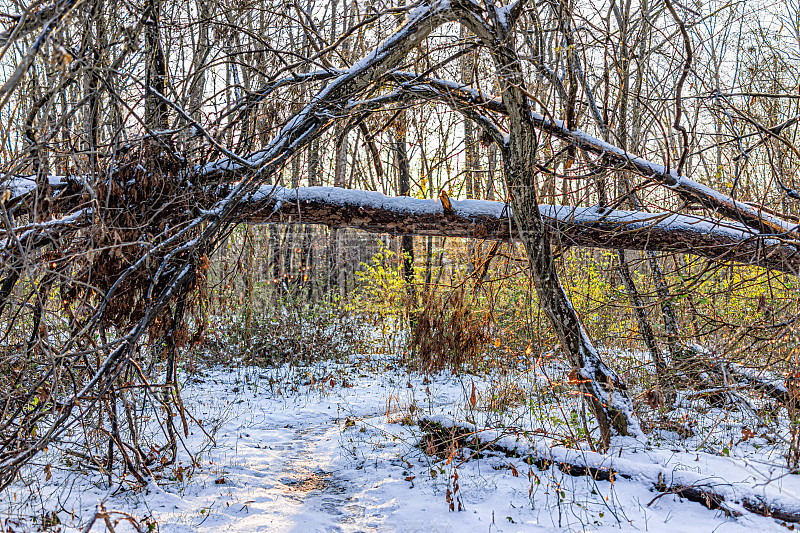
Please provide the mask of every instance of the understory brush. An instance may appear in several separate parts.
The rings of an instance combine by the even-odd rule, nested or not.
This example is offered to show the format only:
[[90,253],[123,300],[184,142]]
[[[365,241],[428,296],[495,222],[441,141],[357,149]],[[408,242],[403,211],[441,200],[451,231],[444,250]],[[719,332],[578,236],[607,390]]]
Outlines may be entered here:
[[203,349],[212,356],[207,362],[227,362],[236,361],[246,365],[265,366],[277,366],[286,363],[303,365],[323,360],[341,360],[355,353],[361,353],[368,346],[365,335],[365,326],[356,318],[334,304],[313,306],[305,304],[288,303],[277,308],[252,315],[248,320],[243,315],[231,315],[215,318]]
[[[410,282],[403,275],[399,254],[386,247],[361,266],[354,290],[343,300],[332,298],[314,305],[286,298],[267,308],[212,318],[206,347],[216,361],[268,367],[308,365],[323,361],[344,361],[357,355],[372,354],[389,366],[401,365],[409,372],[431,376],[439,372],[450,372],[465,381],[465,418],[534,431],[566,446],[593,449],[599,437],[596,423],[542,311],[527,272],[527,262],[520,248],[504,244],[500,252],[506,259],[481,272],[481,246],[450,249],[457,257],[427,285],[419,268]],[[560,257],[561,280],[590,336],[602,349],[604,361],[619,374],[650,443],[725,454],[740,443],[753,449],[771,447],[794,469],[800,460],[800,446],[795,369],[800,367],[800,343],[792,321],[794,282],[765,277],[755,268],[736,271],[703,268],[703,263],[687,261],[665,271],[680,338],[669,338],[647,263],[631,256],[631,274],[651,322],[657,344],[670,369],[665,373],[656,369],[651,353],[643,349],[640,327],[617,269],[616,253],[568,249]],[[755,381],[786,392],[785,401],[778,401],[763,388],[732,383],[726,373],[730,368],[743,368]],[[670,359],[670,353],[692,353],[691,362]],[[789,327],[771,327],[788,316]],[[411,413],[404,411],[397,418],[411,421]],[[698,280],[690,287],[685,284],[692,276]],[[772,298],[765,304],[765,292],[771,291]]]
[[[425,284],[419,271],[411,284],[404,277],[396,254],[384,249],[358,271],[356,287],[345,297],[328,295],[317,301],[306,300],[306,292],[256,293],[242,305],[208,309],[204,340],[180,349],[175,379],[165,391],[124,387],[102,399],[106,419],[95,426],[116,424],[137,443],[138,459],[161,485],[182,489],[193,477],[199,457],[208,450],[227,410],[254,398],[270,400],[277,406],[300,402],[332,405],[346,396],[349,403],[336,404],[335,417],[348,452],[365,464],[398,441],[408,444],[401,458],[409,480],[426,478],[440,488],[444,504],[456,511],[470,504],[463,496],[468,465],[483,460],[491,472],[529,479],[531,506],[540,493],[558,494],[564,472],[545,462],[525,461],[496,442],[474,443],[462,430],[449,432],[429,422],[449,420],[474,433],[488,429],[533,449],[540,444],[588,453],[599,449],[600,432],[579,384],[543,314],[527,273],[527,264],[514,247],[505,248],[506,258],[477,280],[477,268],[450,266],[447,275],[431,277],[438,282]],[[621,438],[616,442],[642,449],[753,460],[794,473],[800,465],[800,337],[790,315],[794,307],[785,287],[773,284],[777,296],[766,305],[759,297],[766,289],[759,279],[733,278],[720,271],[705,274],[697,286],[683,288],[680,271],[668,273],[681,337],[669,339],[644,266],[633,273],[669,371],[657,371],[650,352],[643,348],[639,328],[613,264],[614,256],[567,251],[561,256],[564,287],[606,362],[621,378],[645,434],[635,445]],[[109,463],[109,440],[87,419],[72,437],[92,443],[92,448],[63,454],[56,443],[39,467],[80,473],[107,487],[129,476],[122,462]],[[184,409],[181,391],[211,387],[225,373],[231,374],[221,415]],[[167,382],[163,357],[153,352],[153,367],[144,369],[155,384]],[[165,425],[154,422],[160,406],[175,397]],[[201,445],[181,441],[193,432],[209,434]],[[357,409],[361,393],[371,401],[369,412]],[[751,377],[749,383],[733,380],[732,370]],[[585,504],[559,495],[559,505]],[[413,473],[410,464],[425,464],[425,471]],[[451,265],[470,265],[466,258]],[[669,356],[687,354],[685,361]],[[147,404],[136,394],[149,395]],[[222,469],[216,479],[226,479]]]

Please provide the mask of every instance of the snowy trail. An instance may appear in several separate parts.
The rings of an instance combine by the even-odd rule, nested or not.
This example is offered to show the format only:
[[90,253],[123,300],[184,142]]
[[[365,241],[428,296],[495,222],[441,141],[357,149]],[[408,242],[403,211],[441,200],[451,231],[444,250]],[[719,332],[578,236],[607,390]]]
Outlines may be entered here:
[[[542,471],[517,458],[486,452],[478,461],[456,457],[446,461],[426,455],[418,447],[420,428],[403,423],[410,405],[421,413],[463,418],[466,392],[474,380],[442,375],[426,378],[386,365],[371,372],[349,369],[333,377],[332,368],[305,369],[288,379],[261,369],[212,369],[188,380],[183,395],[187,407],[215,435],[216,445],[203,450],[194,469],[186,453],[173,470],[165,471],[159,487],[152,482],[143,492],[127,491],[113,496],[103,476],[54,466],[52,479],[46,483],[33,471],[34,485],[19,484],[0,494],[0,518],[6,509],[15,509],[14,531],[36,531],[30,516],[41,516],[41,507],[58,510],[64,533],[80,532],[102,501],[106,509],[124,511],[143,521],[150,516],[160,533],[218,532],[323,533],[389,532],[432,533],[462,532],[645,531],[665,533],[720,531],[730,532],[787,531],[779,522],[747,513],[737,519],[670,495],[657,498],[643,479],[619,479],[612,483],[567,475],[554,468]],[[639,446],[639,451],[628,449],[620,460],[645,469],[658,464],[679,474],[685,470],[715,477],[721,483],[744,483],[757,486],[767,479],[787,497],[800,493],[800,478],[780,475],[781,468],[771,461],[718,456]],[[202,450],[205,437],[197,430],[188,439],[190,450]],[[464,511],[450,512],[448,494],[451,490]],[[118,533],[134,530],[123,520],[115,526]],[[26,498],[36,501],[20,511],[18,503]],[[104,524],[97,522],[91,532],[105,532]],[[59,458],[54,452],[50,458],[56,466]],[[479,389],[492,384],[476,381]]]
[[[228,489],[217,493],[207,519],[189,526],[196,531],[253,531],[290,532],[320,531],[329,532],[360,531],[377,531],[382,518],[381,513],[369,511],[359,503],[349,480],[338,475],[335,464],[341,455],[339,448],[344,418],[326,402],[320,405],[313,402],[295,409],[290,407],[292,422],[284,424],[260,423],[257,411],[264,408],[248,403],[218,433],[218,445],[229,450],[220,460],[227,463],[204,498],[202,493],[194,494],[196,499],[214,499],[214,488]],[[179,524],[168,524],[161,520],[161,531],[183,531]],[[176,518],[188,510],[183,504]],[[251,423],[241,423],[251,417]]]
[[[285,476],[279,480],[290,492],[287,496],[297,501],[306,513],[313,512],[328,518],[332,523],[326,530],[341,531],[343,526],[354,527],[367,531],[377,531],[377,523],[365,523],[365,507],[353,501],[353,488],[348,480],[337,476],[333,466],[333,459],[326,450],[320,450],[315,442],[319,439],[327,442],[338,437],[340,428],[335,425],[333,429],[327,429],[316,427],[295,432],[298,440],[294,441],[296,453],[292,454],[285,470]],[[300,528],[296,527],[292,530],[302,530],[303,523]]]
[[[212,532],[216,531],[293,533],[320,532],[350,533],[380,531],[439,532],[462,531],[464,515],[450,513],[441,484],[421,488],[408,478],[417,478],[403,454],[421,455],[413,446],[413,438],[396,439],[396,435],[405,431],[399,424],[387,423],[387,397],[403,404],[425,387],[419,377],[413,384],[400,372],[365,376],[349,387],[334,387],[279,396],[263,390],[257,378],[242,386],[242,378],[214,372],[186,394],[186,402],[193,405],[199,418],[221,412],[224,420],[216,432],[216,444],[201,461],[201,470],[189,481],[165,490],[150,487],[159,493],[134,502],[134,513],[156,517],[161,533]],[[436,390],[438,407],[449,405],[462,394],[461,385],[453,378]],[[480,528],[490,526],[492,515]],[[194,389],[200,393],[192,398]],[[427,515],[432,508],[438,512]]]
[[[333,465],[335,458],[328,443],[337,442],[341,431],[340,425],[331,420],[320,424],[297,428],[290,440],[271,446],[274,452],[283,452],[284,465],[273,489],[267,491],[272,500],[265,505],[264,511],[271,515],[276,515],[270,522],[270,531],[307,531],[307,527],[312,524],[324,531],[336,532],[354,528],[360,531],[377,531],[377,523],[365,523],[365,507],[353,501],[353,488],[348,480],[337,476]],[[248,524],[242,523],[248,531],[254,530]],[[253,509],[260,509],[258,503],[253,503]]]

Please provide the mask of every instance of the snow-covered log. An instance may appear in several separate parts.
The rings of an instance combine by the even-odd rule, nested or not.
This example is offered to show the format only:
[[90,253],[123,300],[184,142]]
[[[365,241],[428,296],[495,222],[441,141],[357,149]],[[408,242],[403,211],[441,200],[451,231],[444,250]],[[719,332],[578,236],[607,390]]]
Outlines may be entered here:
[[[621,149],[580,130],[569,130],[562,121],[532,112],[533,123],[542,130],[572,143],[588,152],[600,155],[608,164],[629,168],[648,180],[657,182],[675,192],[689,202],[700,204],[737,223],[728,226],[749,228],[764,234],[774,235],[777,240],[783,237],[797,238],[800,226],[769,211],[735,199],[685,176],[679,176],[672,170]],[[507,114],[505,105],[497,98],[454,82],[431,78],[425,78],[410,72],[391,71],[385,75],[387,80],[396,83],[403,91],[428,99],[439,99],[458,108],[459,104],[473,113],[484,111]],[[273,151],[266,149],[249,155],[224,158],[196,169],[195,178],[202,182],[236,179],[272,161]],[[12,202],[36,189],[32,177],[5,177],[5,186],[10,190]],[[314,72],[315,79],[336,78],[336,82],[352,82],[353,71],[365,68],[366,63],[360,62],[348,71],[332,70],[328,72]],[[283,131],[289,138],[289,126],[298,127],[298,117],[315,116],[308,109],[300,113]],[[66,185],[62,176],[50,176],[50,186],[56,190]],[[742,258],[756,250],[760,250],[764,239],[742,250]],[[796,266],[776,269],[796,273]],[[717,257],[721,259],[742,262],[735,257]],[[776,262],[767,260],[763,264],[769,268]],[[762,264],[761,258],[748,264]],[[767,254],[773,253],[772,247],[768,245]],[[642,249],[639,245],[623,248]],[[784,257],[778,257],[777,262],[782,263]],[[272,84],[266,91],[274,90]],[[668,251],[691,251],[685,249]],[[412,30],[409,34],[416,38]],[[442,18],[448,17],[444,12]]]
[[483,429],[471,423],[452,420],[441,416],[425,417],[419,421],[419,427],[424,433],[423,439],[430,439],[424,449],[433,450],[454,445],[469,448],[481,453],[492,451],[519,458],[541,469],[554,468],[573,477],[589,476],[599,481],[613,481],[618,478],[633,479],[650,485],[650,489],[658,493],[648,505],[652,504],[661,497],[671,494],[699,503],[712,510],[721,510],[728,516],[740,516],[746,511],[762,516],[770,517],[787,522],[800,523],[800,509],[791,496],[769,484],[757,491],[738,483],[734,486],[733,480],[725,480],[717,475],[680,469],[661,464],[607,454],[552,445],[541,437],[532,442],[515,435],[492,429]]
[[[452,210],[445,210],[440,200],[429,200],[406,197],[388,197],[380,193],[327,187],[313,187],[293,189],[263,185],[245,204],[239,220],[263,223],[300,223],[321,224],[333,227],[351,227],[368,231],[398,235],[428,235],[475,238],[508,242],[517,236],[510,207],[502,202],[474,200],[451,200]],[[615,249],[650,250],[660,252],[695,254],[716,261],[728,261],[796,274],[800,268],[800,248],[792,242],[757,234],[741,224],[686,215],[564,206],[540,205],[540,212],[562,246],[571,245]]]
[[[675,170],[638,156],[580,130],[568,128],[563,121],[531,111],[531,120],[536,127],[591,153],[601,156],[609,166],[623,167],[634,171],[649,181],[653,181],[673,191],[689,202],[699,204],[762,233],[797,236],[799,226],[769,211],[731,197],[686,176],[678,175]],[[504,115],[508,113],[505,105],[499,98],[451,81],[420,76],[413,72],[391,71],[385,75],[387,81],[397,84],[401,93],[408,93],[422,98],[440,100],[458,109],[468,110],[471,114],[492,112]],[[216,164],[214,168],[230,164],[223,160],[221,164]],[[331,72],[329,76],[334,77],[339,72]]]

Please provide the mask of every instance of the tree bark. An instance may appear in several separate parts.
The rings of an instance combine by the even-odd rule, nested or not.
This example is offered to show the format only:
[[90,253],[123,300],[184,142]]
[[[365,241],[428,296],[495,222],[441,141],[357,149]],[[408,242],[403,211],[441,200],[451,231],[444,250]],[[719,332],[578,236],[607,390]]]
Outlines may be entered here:
[[[541,114],[530,109],[528,114],[535,130],[548,133],[567,142],[589,153],[602,156],[607,164],[634,171],[644,179],[662,185],[677,194],[688,203],[700,205],[762,233],[769,234],[788,235],[794,237],[798,236],[798,226],[759,206],[735,200],[729,196],[684,176],[678,175],[674,169],[670,169],[637,156],[625,150],[579,130],[568,128],[564,122]],[[428,97],[439,97],[445,102],[466,108],[479,106],[483,112],[490,111],[506,115],[510,113],[506,102],[475,90],[468,90],[447,81],[420,77],[413,73],[393,72],[386,77],[397,82],[414,84],[405,86],[406,90]]]
[[[375,192],[322,187],[289,189],[280,187],[264,187],[243,206],[237,217],[238,221],[257,223],[321,224],[333,227],[350,227],[376,233],[474,238],[507,242],[519,239],[516,220],[504,202],[450,200],[454,210],[444,210],[440,201],[402,197],[391,198]],[[800,269],[800,247],[750,232],[740,226],[725,226],[719,221],[683,215],[605,209],[601,214],[596,208],[543,205],[539,206],[543,224],[549,228],[550,236],[562,249],[573,245],[611,249],[623,249],[697,255],[715,261],[757,266],[776,271],[796,274]]]
[[151,92],[151,87],[162,95],[166,95],[166,79],[167,71],[166,60],[161,42],[160,31],[161,0],[148,0],[145,10],[149,11],[145,23],[145,51],[147,55],[145,99],[145,125],[154,130],[166,130],[168,125],[168,104]]
[[[408,196],[410,193],[410,172],[407,152],[406,133],[407,119],[404,112],[401,112],[396,121],[394,148],[396,164],[398,176],[398,192],[400,196]],[[414,246],[412,234],[404,234],[401,243],[401,248],[404,279],[408,285],[408,294],[410,298],[414,298],[414,290],[413,285],[415,273],[414,270]]]
[[[800,514],[797,509],[782,507],[780,503],[767,501],[764,497],[737,494],[724,484],[714,485],[706,480],[696,481],[690,473],[683,483],[675,482],[675,472],[670,470],[658,471],[640,468],[627,470],[613,466],[613,457],[601,453],[582,451],[576,453],[572,450],[561,448],[555,453],[551,451],[546,454],[537,451],[533,446],[527,450],[523,447],[509,448],[500,443],[490,440],[474,425],[447,420],[443,421],[423,418],[419,422],[419,427],[424,433],[430,449],[456,444],[460,447],[467,447],[480,453],[487,451],[499,452],[511,457],[520,458],[528,464],[537,466],[541,470],[556,468],[564,474],[574,477],[588,476],[598,481],[613,481],[618,478],[631,479],[649,483],[659,494],[651,500],[648,506],[664,495],[675,494],[692,502],[699,503],[712,510],[721,510],[728,516],[738,516],[742,514],[735,506],[729,505],[732,501],[751,513],[787,522],[800,523]],[[674,480],[668,485],[664,480]]]

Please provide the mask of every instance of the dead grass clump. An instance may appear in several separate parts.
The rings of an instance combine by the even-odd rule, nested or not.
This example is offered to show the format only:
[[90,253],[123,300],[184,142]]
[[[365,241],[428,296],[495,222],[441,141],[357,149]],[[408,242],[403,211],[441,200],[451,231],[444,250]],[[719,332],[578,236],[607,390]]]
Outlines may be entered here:
[[487,410],[499,412],[506,412],[523,404],[528,401],[528,394],[517,382],[506,380],[492,388],[481,393],[482,398],[482,402]]
[[387,423],[399,424],[403,426],[411,426],[416,424],[416,415],[418,412],[415,402],[411,399],[405,403],[400,401],[399,396],[390,394],[389,398],[387,399],[386,412],[385,414]]
[[488,321],[474,312],[472,303],[467,300],[463,286],[444,295],[438,294],[434,291],[429,291],[422,297],[427,303],[417,316],[411,339],[411,347],[424,372],[434,372],[446,369],[455,370],[461,368],[466,363],[471,362],[475,363],[490,341]]

